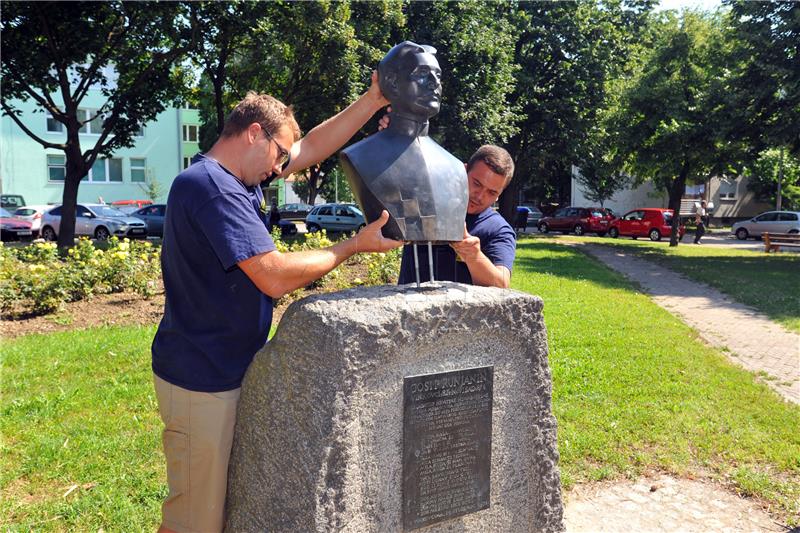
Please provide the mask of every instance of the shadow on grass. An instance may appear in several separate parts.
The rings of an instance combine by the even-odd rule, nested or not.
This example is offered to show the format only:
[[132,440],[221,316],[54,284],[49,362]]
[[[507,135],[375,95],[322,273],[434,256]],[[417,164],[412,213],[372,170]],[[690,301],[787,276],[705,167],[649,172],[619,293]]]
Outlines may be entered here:
[[519,240],[517,248],[517,256],[514,264],[516,273],[545,274],[574,280],[578,280],[616,289],[631,289],[636,286],[620,274],[606,266],[600,261],[575,248],[555,243],[551,240],[534,238]]

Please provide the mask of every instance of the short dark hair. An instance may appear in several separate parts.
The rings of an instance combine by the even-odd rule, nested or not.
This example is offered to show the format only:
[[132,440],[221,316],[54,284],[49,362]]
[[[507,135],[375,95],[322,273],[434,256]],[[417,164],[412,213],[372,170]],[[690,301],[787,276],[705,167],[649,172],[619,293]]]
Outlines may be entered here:
[[515,167],[514,162],[510,154],[504,149],[495,145],[483,145],[471,156],[467,164],[467,172],[479,161],[483,161],[494,173],[504,176],[505,180],[504,187],[508,185],[513,176]]
[[282,126],[286,125],[292,130],[295,141],[299,139],[301,134],[300,129],[294,117],[292,106],[287,106],[272,96],[249,91],[230,113],[226,119],[221,137],[231,137],[239,134],[244,131],[253,123],[257,123],[269,133],[274,136]]

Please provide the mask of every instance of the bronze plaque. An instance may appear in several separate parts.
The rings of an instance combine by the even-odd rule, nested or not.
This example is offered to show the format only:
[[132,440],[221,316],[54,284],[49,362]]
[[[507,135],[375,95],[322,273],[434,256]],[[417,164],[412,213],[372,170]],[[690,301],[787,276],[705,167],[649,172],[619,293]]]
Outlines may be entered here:
[[443,373],[404,377],[403,463],[403,523],[406,531],[484,509],[489,508],[493,383],[493,365]]

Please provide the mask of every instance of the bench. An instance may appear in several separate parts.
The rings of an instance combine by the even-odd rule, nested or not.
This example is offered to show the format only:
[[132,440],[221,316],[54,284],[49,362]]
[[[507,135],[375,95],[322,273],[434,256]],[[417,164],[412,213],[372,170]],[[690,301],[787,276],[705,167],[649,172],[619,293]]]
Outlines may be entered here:
[[765,252],[768,253],[771,251],[780,251],[780,247],[796,247],[800,248],[800,234],[796,233],[763,233],[762,236],[765,246]]

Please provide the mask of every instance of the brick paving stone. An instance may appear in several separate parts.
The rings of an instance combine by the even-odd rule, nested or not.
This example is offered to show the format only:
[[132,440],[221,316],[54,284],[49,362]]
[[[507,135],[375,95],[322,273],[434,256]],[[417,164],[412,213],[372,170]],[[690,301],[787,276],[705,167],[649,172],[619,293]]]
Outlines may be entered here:
[[[786,532],[788,528],[776,522],[752,500],[741,498],[712,483],[693,480],[678,479],[663,475],[656,478],[649,478],[619,483],[593,483],[576,486],[566,494],[565,521],[567,533],[625,533],[629,532],[648,533],[699,533],[728,531],[732,533],[769,532]],[[638,486],[643,483],[657,489],[643,494]]]
[[751,372],[769,374],[762,381],[787,400],[800,404],[800,335],[790,331],[769,319],[761,313],[731,299],[722,293],[706,285],[688,279],[666,268],[615,249],[598,245],[569,243],[574,246],[579,246],[604,263],[637,283],[656,303],[669,311],[697,331],[706,342],[722,350],[728,358]]

